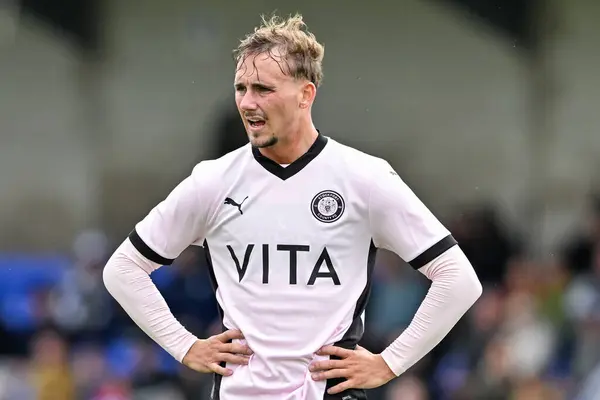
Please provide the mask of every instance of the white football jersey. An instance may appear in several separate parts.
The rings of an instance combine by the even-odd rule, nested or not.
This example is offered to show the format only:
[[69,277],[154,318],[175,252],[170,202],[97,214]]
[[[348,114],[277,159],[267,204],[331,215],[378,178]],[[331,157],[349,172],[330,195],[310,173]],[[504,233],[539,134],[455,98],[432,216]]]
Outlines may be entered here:
[[420,268],[456,244],[449,232],[407,186],[387,162],[320,135],[307,153],[292,164],[284,167],[265,157],[249,144],[216,160],[204,161],[135,227],[129,239],[143,255],[152,261],[167,265],[190,245],[205,246],[224,329],[240,329],[253,353],[247,366],[227,366],[235,371],[228,377],[215,376],[213,400],[260,400],[365,399],[364,391],[354,390],[335,396],[326,395],[326,390],[340,381],[314,382],[308,369],[312,361],[324,358],[315,354],[322,346],[332,344],[346,348],[354,348],[364,332],[364,312],[369,295],[376,248],[385,248],[397,254],[416,268]]

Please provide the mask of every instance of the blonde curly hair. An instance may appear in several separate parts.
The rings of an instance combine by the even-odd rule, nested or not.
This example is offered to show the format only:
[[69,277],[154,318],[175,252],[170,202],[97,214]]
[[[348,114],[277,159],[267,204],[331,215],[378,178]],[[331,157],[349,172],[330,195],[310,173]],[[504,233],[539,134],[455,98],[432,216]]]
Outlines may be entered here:
[[297,79],[307,79],[317,87],[322,83],[323,77],[322,62],[324,55],[324,46],[316,40],[315,36],[306,29],[306,25],[301,15],[297,14],[284,19],[274,15],[268,19],[262,16],[262,24],[240,41],[239,45],[234,51],[234,58],[239,69],[247,57],[266,54],[278,62],[283,72]]

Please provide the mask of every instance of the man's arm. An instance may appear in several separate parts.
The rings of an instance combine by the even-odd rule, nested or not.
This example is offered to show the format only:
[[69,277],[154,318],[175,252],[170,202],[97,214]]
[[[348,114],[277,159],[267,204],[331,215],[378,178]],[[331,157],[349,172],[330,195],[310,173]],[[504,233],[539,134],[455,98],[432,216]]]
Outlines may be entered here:
[[383,351],[381,355],[395,375],[400,375],[412,366],[432,350],[451,330],[482,293],[482,287],[466,256],[458,246],[455,246],[419,270],[423,274],[433,282],[425,298],[408,327],[394,342]]
[[207,208],[210,201],[207,195],[203,193],[201,164],[199,164],[191,175],[183,181],[135,227],[133,231],[107,262],[103,272],[103,280],[108,291],[140,328],[176,359],[181,362],[188,351],[197,339],[178,322],[149,276],[151,272],[163,265],[171,264],[186,248],[202,239],[206,223]]
[[161,265],[150,261],[133,246],[130,240],[126,239],[112,256],[104,268],[103,275],[104,284],[109,292],[138,326],[150,337],[177,360],[181,362],[197,338],[183,327],[172,314],[165,300],[158,290],[149,275]]
[[433,349],[451,330],[482,293],[482,287],[470,263],[449,232],[393,170],[387,162],[380,161],[372,181],[369,204],[371,228],[375,245],[394,252],[431,280],[432,284],[424,300],[408,327],[381,355],[389,367],[397,376],[403,373]]

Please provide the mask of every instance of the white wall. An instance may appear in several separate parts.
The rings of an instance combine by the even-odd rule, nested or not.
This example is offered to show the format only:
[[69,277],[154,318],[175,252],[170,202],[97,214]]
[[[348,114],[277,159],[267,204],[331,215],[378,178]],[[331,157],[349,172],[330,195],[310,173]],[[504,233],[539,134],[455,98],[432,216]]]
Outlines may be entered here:
[[[0,249],[24,244],[35,247],[62,246],[75,230],[107,217],[121,234],[177,181],[200,156],[210,154],[213,143],[208,126],[231,89],[233,67],[230,54],[238,38],[257,24],[257,14],[277,9],[281,14],[301,10],[314,33],[326,44],[325,81],[317,103],[316,120],[324,133],[389,158],[420,195],[442,215],[458,202],[492,199],[517,218],[527,195],[528,150],[527,84],[525,68],[514,48],[433,1],[410,0],[366,10],[351,2],[306,0],[293,8],[278,1],[210,1],[203,5],[193,0],[151,1],[114,1],[110,12],[111,52],[97,91],[105,106],[92,122],[83,117],[86,107],[96,108],[81,99],[74,76],[79,66],[64,47],[31,23],[21,28],[14,43],[0,48],[0,227]],[[600,6],[590,0],[564,3],[565,28],[557,44],[558,107],[553,114],[556,142],[551,144],[551,176],[557,178],[547,191],[552,194],[546,228],[548,242],[554,239],[573,218],[597,164],[595,155],[600,147],[600,113],[595,111],[600,101],[596,73],[600,68],[598,25],[594,21]],[[105,198],[96,196],[99,178],[110,189]],[[127,175],[120,182],[113,179],[116,174]]]

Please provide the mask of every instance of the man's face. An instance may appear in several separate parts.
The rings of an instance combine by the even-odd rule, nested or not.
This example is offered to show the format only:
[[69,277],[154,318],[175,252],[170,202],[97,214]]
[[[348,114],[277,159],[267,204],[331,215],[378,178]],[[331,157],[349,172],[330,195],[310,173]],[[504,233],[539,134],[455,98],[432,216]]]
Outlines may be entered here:
[[301,112],[300,102],[302,101],[302,84],[287,74],[287,62],[279,56],[277,52],[260,54],[248,56],[238,64],[234,81],[236,104],[247,132],[250,141],[253,146],[261,148],[273,146],[280,141],[285,141],[289,133],[293,131],[298,125]]

